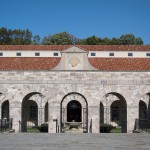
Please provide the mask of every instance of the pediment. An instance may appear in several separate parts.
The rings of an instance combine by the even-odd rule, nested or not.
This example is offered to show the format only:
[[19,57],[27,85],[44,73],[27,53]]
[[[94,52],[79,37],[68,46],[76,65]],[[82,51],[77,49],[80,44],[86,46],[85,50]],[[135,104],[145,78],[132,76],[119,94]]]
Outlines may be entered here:
[[62,52],[63,53],[88,53],[86,51],[82,50],[82,49],[75,46],[71,46],[73,47],[69,48]]

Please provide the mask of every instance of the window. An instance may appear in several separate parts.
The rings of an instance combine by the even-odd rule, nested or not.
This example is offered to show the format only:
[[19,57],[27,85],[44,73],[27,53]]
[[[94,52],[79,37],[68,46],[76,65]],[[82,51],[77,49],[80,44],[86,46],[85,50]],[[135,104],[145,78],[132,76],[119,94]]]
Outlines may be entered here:
[[150,53],[146,53],[146,57],[147,55],[149,58],[150,54]]
[[114,56],[114,53],[109,53],[109,56]]
[[40,56],[40,53],[35,53],[35,56]]
[[58,56],[58,53],[54,52],[53,55],[54,56]]
[[128,56],[133,56],[133,53],[128,53]]
[[4,53],[0,52],[0,56],[3,56],[3,54]]
[[22,53],[18,52],[17,51],[16,56],[21,56],[21,54]]
[[96,53],[91,53],[91,56],[96,56]]

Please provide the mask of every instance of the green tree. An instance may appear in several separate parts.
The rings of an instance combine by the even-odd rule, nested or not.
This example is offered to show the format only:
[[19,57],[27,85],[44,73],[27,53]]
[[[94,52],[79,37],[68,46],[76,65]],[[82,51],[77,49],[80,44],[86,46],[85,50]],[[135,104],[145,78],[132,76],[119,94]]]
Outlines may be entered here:
[[76,38],[72,35],[66,32],[63,32],[59,33],[47,36],[48,37],[44,37],[43,41],[42,39],[42,44],[47,45],[67,45],[76,44],[77,40],[77,38]]
[[99,45],[101,43],[101,39],[100,38],[95,36],[90,36],[92,37],[89,37],[85,39],[83,39],[80,43],[84,45]]
[[34,35],[33,37],[32,44],[35,45],[39,45],[40,43],[40,36],[38,35]]
[[23,30],[24,35],[23,33],[24,45],[28,45],[31,44],[32,40],[32,34],[27,28],[24,32]]
[[111,45],[111,39],[107,38],[109,37],[104,37],[106,38],[102,39],[102,43],[100,44],[105,45]]
[[11,39],[9,34],[9,30],[8,32],[7,28],[2,27],[1,29],[0,27],[0,44],[3,45],[10,44],[11,43]]
[[120,44],[120,40],[117,38],[113,37],[111,41],[111,45],[119,45]]
[[120,45],[134,45],[135,40],[135,36],[132,34],[124,34],[126,35],[122,35],[120,38]]
[[136,45],[143,45],[144,43],[142,39],[143,38],[137,37],[139,38],[135,38],[134,43]]
[[26,30],[15,29],[13,30],[4,28],[0,28],[0,44],[11,45],[27,45],[31,44],[32,34],[28,29]]

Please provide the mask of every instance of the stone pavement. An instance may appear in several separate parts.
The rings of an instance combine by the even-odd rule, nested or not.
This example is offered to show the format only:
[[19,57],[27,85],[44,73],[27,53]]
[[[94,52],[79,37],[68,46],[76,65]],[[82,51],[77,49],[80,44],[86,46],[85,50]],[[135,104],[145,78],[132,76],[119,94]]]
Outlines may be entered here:
[[20,134],[14,133],[0,133],[0,150],[150,150],[150,134],[137,134],[139,133],[131,134],[101,134],[62,134],[57,134],[29,133],[18,133]]

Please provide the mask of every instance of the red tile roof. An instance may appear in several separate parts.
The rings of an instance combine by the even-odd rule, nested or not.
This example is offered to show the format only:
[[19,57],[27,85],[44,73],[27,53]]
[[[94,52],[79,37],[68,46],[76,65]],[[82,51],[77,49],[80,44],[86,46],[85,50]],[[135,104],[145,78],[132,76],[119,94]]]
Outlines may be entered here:
[[92,66],[99,70],[116,71],[150,71],[150,58],[89,58],[89,62],[90,62]]
[[[90,62],[92,66],[99,70],[116,71],[150,71],[150,58],[89,58],[89,62]],[[0,60],[0,70],[49,70],[54,68],[59,62],[61,58],[45,57],[46,58],[40,57],[16,57],[18,58],[10,57],[1,57]],[[78,45],[76,46],[86,51],[122,51],[120,50],[127,51],[150,51],[150,46],[129,46],[111,45],[113,46],[107,45],[93,45],[95,46],[87,45]],[[55,50],[62,51],[72,47],[74,45],[37,45],[17,45],[19,46],[13,45],[0,45],[0,50],[34,50],[32,51],[41,50],[49,50],[47,51]]]
[[23,50],[36,51],[36,50],[45,51],[43,50],[50,51],[55,50],[62,51],[67,49],[73,46],[71,45],[0,45],[0,50],[6,51],[4,50],[8,51],[6,50],[17,50],[15,51],[19,50]]
[[[132,46],[116,45],[76,45],[76,47],[78,47],[86,51],[150,51],[150,45],[144,46]],[[72,47],[73,46],[75,45],[0,45],[0,50],[4,50],[2,51],[9,50],[31,50],[29,51],[34,50],[32,51],[41,50],[45,50],[50,51],[55,50],[62,51]]]
[[44,58],[35,58],[29,57],[31,58],[26,58],[22,57],[18,58],[8,57],[10,58],[0,58],[0,70],[48,70],[52,69],[59,63],[60,59],[61,58],[51,58],[53,57],[46,58],[48,57]]

